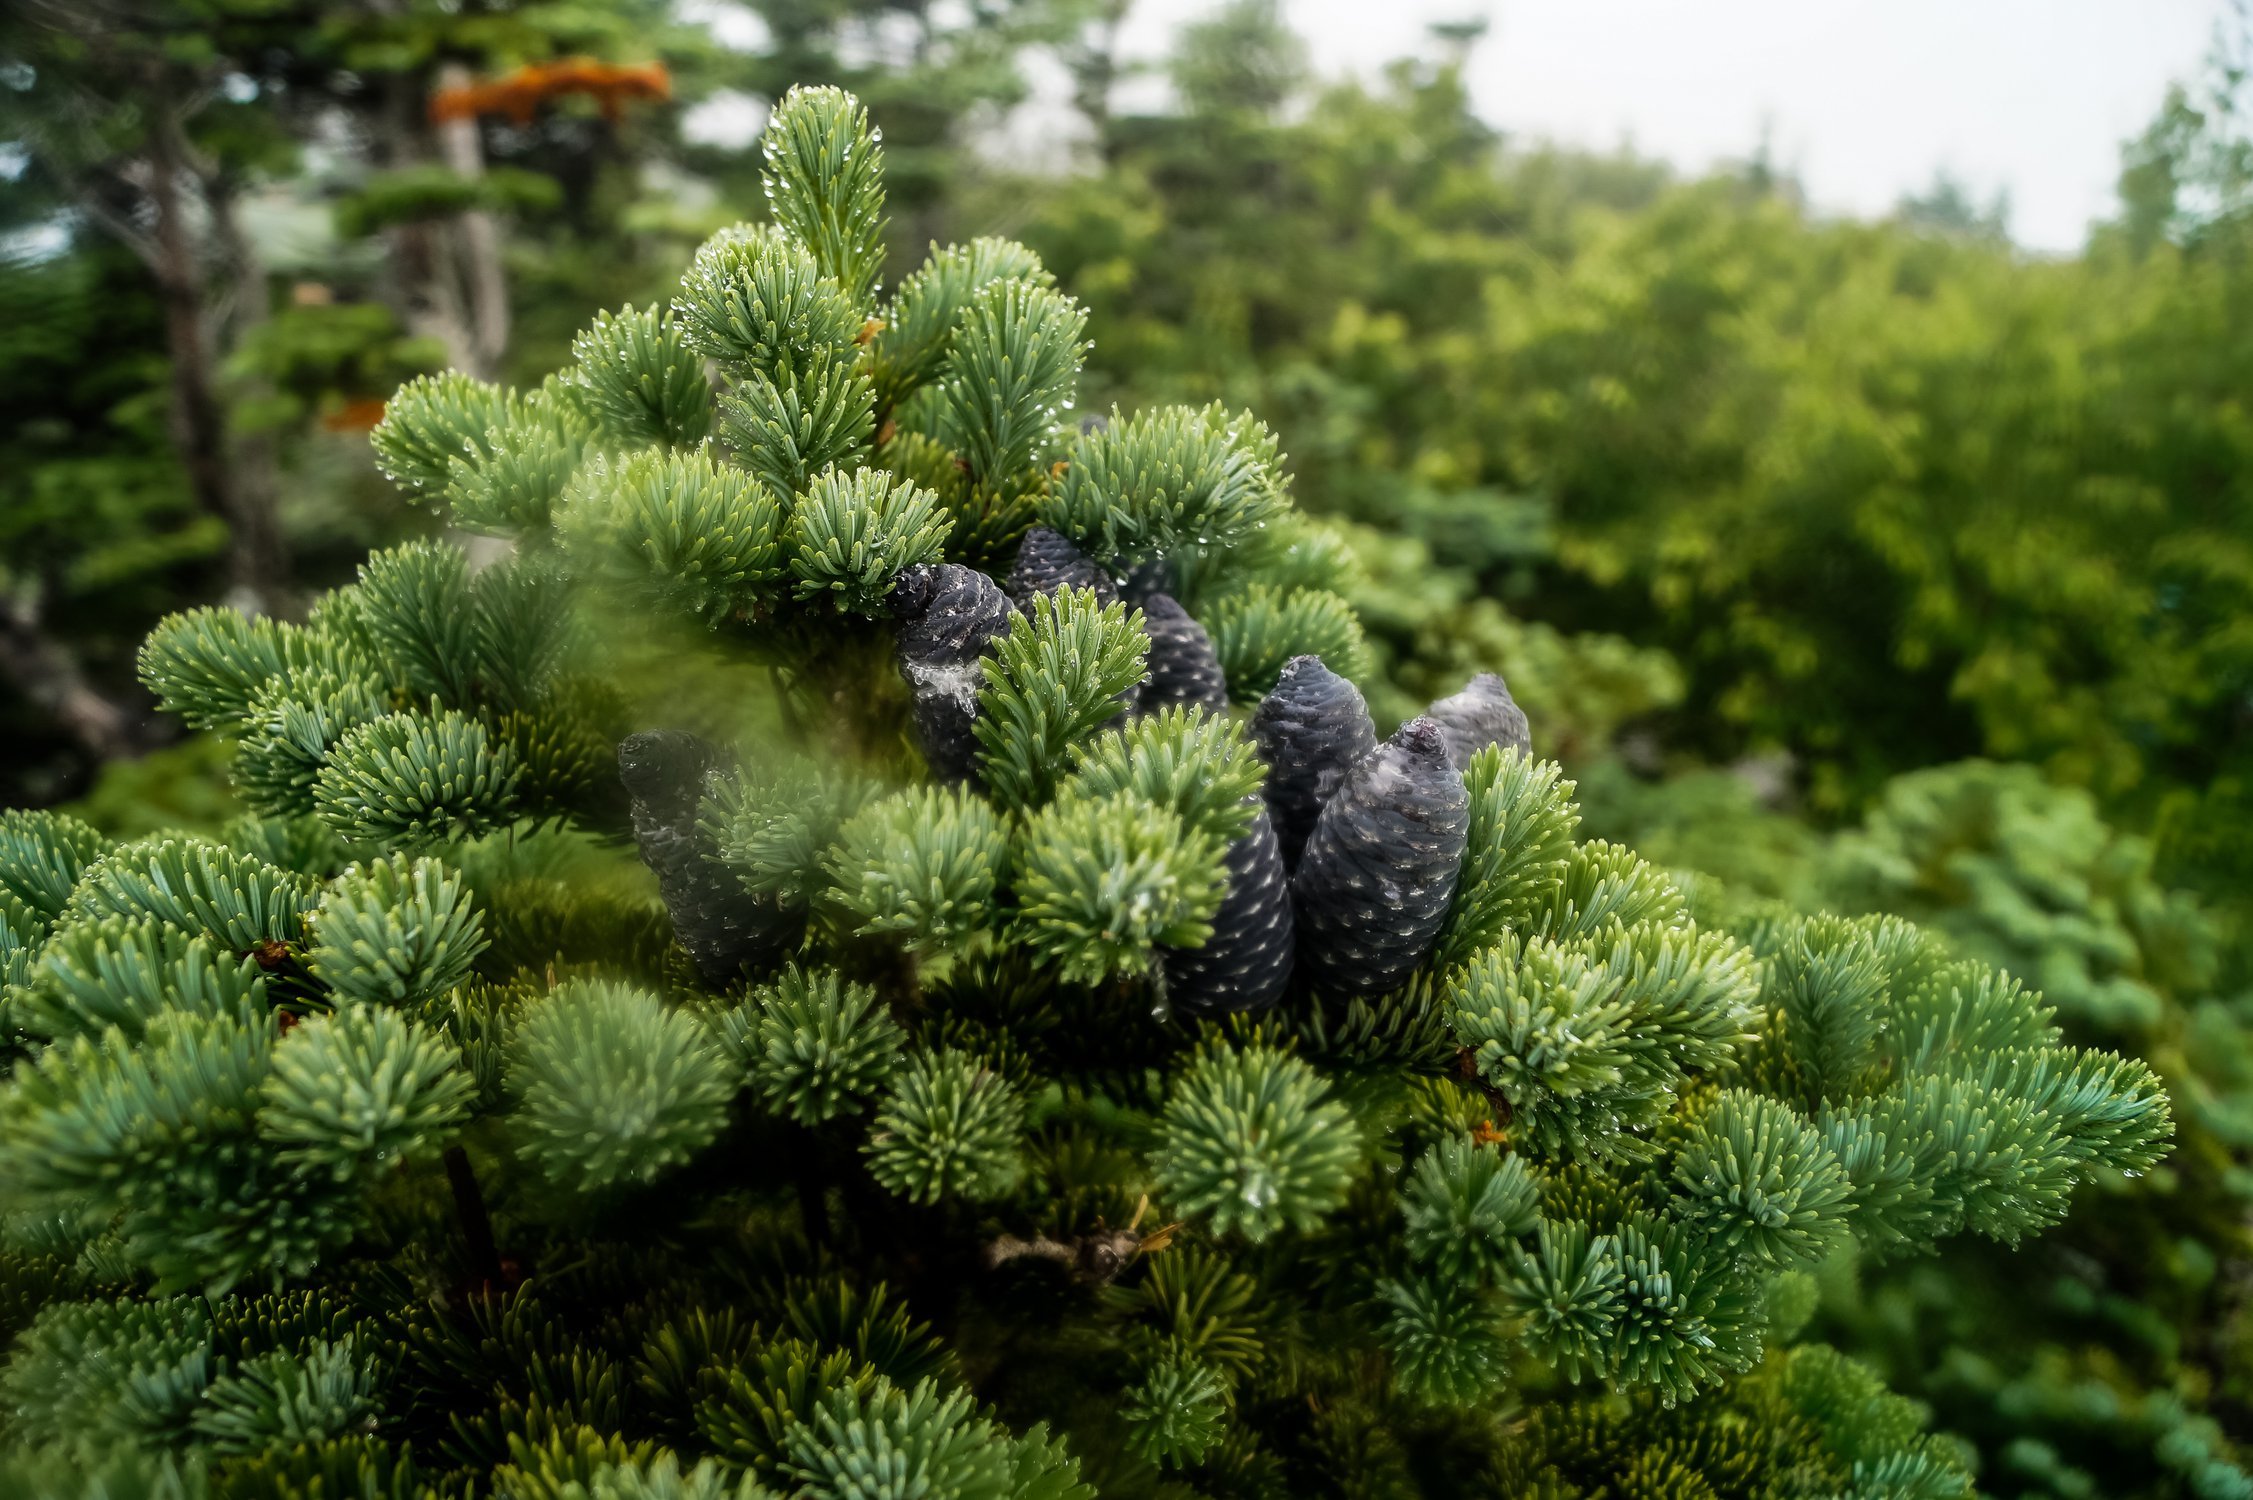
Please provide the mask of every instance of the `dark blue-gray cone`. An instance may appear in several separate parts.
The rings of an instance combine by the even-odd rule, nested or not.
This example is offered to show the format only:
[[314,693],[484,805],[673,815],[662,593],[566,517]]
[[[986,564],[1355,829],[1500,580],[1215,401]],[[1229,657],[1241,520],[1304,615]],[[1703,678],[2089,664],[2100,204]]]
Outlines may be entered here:
[[1294,961],[1294,924],[1289,882],[1267,813],[1262,808],[1249,830],[1232,844],[1225,857],[1227,889],[1212,923],[1213,933],[1203,947],[1161,950],[1165,997],[1176,1012],[1201,1015],[1269,1009],[1281,998],[1288,984]]
[[1092,589],[1101,603],[1107,605],[1119,601],[1118,588],[1108,573],[1067,538],[1048,527],[1034,527],[1024,535],[1007,583],[1007,591],[1020,609],[1029,611],[1033,597],[1067,587]]
[[1529,722],[1499,674],[1481,673],[1474,676],[1462,691],[1432,703],[1426,713],[1441,724],[1446,736],[1450,760],[1461,772],[1477,752],[1491,744],[1531,754]]
[[902,571],[889,600],[898,621],[895,658],[912,694],[912,718],[916,736],[935,778],[956,782],[968,779],[975,767],[978,748],[974,735],[978,695],[985,682],[979,665],[989,643],[1008,629],[1015,607],[983,572],[956,564],[921,564]]
[[1359,690],[1331,670],[1315,655],[1293,657],[1251,719],[1250,733],[1269,771],[1265,794],[1285,865],[1294,869],[1324,805],[1344,780],[1350,768],[1376,745],[1373,721]]
[[1467,840],[1470,810],[1464,781],[1449,760],[1443,726],[1429,717],[1409,721],[1391,739],[1362,758],[1324,807],[1293,879],[1301,967],[1319,988],[1335,994],[1372,996],[1388,993],[1406,982],[1431,951],[1448,916]]
[[1217,713],[1228,706],[1227,680],[1208,633],[1171,595],[1157,591],[1143,602],[1144,628],[1150,643],[1145,677],[1137,700],[1137,712],[1147,714],[1175,705],[1201,706]]

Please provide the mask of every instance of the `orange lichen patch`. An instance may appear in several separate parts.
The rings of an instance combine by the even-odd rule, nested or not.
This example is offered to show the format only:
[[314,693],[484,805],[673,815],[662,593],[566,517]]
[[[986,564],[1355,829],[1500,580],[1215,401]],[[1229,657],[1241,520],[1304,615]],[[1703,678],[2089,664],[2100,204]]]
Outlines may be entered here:
[[321,421],[324,429],[336,432],[356,432],[369,430],[380,423],[386,411],[386,401],[382,398],[363,398],[350,401],[324,414]]
[[564,94],[584,94],[594,98],[607,119],[619,119],[626,103],[638,100],[661,100],[671,98],[670,74],[662,62],[635,65],[617,64],[581,57],[522,66],[496,79],[440,90],[431,98],[430,115],[434,121],[445,122],[495,114],[506,115],[520,125],[530,123],[543,103]]

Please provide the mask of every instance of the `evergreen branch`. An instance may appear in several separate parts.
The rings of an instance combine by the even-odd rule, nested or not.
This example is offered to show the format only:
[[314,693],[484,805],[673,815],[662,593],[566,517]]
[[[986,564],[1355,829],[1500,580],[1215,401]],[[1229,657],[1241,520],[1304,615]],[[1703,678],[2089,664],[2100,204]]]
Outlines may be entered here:
[[1334,594],[1305,588],[1283,590],[1263,581],[1218,602],[1203,618],[1234,698],[1239,703],[1254,703],[1274,688],[1288,662],[1300,656],[1315,656],[1343,678],[1359,679],[1368,675],[1369,663],[1362,627],[1348,602]]
[[537,542],[545,534],[554,511],[596,440],[595,432],[572,405],[544,394],[522,400],[510,419],[490,430],[484,442],[453,458],[448,465],[445,494],[455,524],[465,530]]
[[168,617],[153,631],[138,653],[139,675],[167,712],[178,714],[193,727],[234,730],[246,723],[254,698],[279,676],[317,668],[354,672],[359,664],[332,634],[218,607],[204,607]]
[[29,1035],[58,1041],[74,1037],[97,1038],[112,1026],[136,1041],[159,1016],[170,1010],[257,1017],[267,1015],[264,972],[254,958],[237,956],[207,934],[167,924],[154,917],[109,916],[66,923],[28,961],[13,1000],[13,1024]]
[[980,290],[994,282],[1017,281],[1045,287],[1054,283],[1032,251],[1012,241],[984,236],[965,245],[933,247],[925,264],[903,281],[869,350],[879,411],[888,414],[937,375],[950,352],[963,310]]
[[669,310],[654,306],[637,312],[631,305],[617,313],[599,313],[594,322],[574,339],[572,350],[576,365],[572,375],[586,405],[611,439],[630,446],[656,444],[689,449],[701,443],[712,429],[712,393],[699,357],[688,347]]
[[790,385],[805,382],[824,360],[852,360],[863,317],[852,298],[803,245],[772,226],[742,226],[716,235],[696,253],[671,309],[687,350],[714,362],[736,381],[746,384]]
[[1152,1169],[1169,1202],[1185,1213],[1205,1219],[1216,1234],[1240,1233],[1256,1243],[1287,1229],[1309,1229],[1340,1204],[1360,1163],[1360,1144],[1353,1116],[1332,1096],[1328,1084],[1305,1061],[1257,1044],[1242,1051],[1210,1046],[1200,1053],[1171,1089],[1159,1123],[1159,1141],[1151,1159]]
[[451,371],[412,379],[386,402],[384,418],[369,435],[380,471],[412,496],[434,503],[445,494],[458,459],[489,457],[490,434],[510,423],[509,395],[497,386]]
[[806,1125],[818,1125],[847,1112],[876,1093],[890,1075],[906,1038],[871,988],[845,981],[832,971],[807,972],[792,965],[775,983],[761,988],[722,1020],[720,1036],[766,1106]]
[[1186,827],[1226,847],[1244,834],[1254,818],[1266,771],[1238,724],[1221,715],[1186,707],[1174,707],[1136,720],[1073,749],[1074,770],[1059,789],[1059,796],[1103,798],[1132,794],[1177,814]]
[[356,1005],[415,1005],[435,998],[465,979],[474,960],[486,947],[481,917],[457,878],[434,860],[409,861],[394,856],[352,867],[332,885],[310,917],[309,969],[338,999]]
[[777,105],[762,140],[764,191],[778,222],[811,251],[824,274],[833,278],[857,307],[873,302],[885,255],[882,135],[870,126],[865,108],[841,88],[794,87]]
[[968,464],[974,482],[997,491],[1018,481],[1051,440],[1073,397],[1084,352],[1085,312],[1051,287],[1020,281],[992,281],[972,294],[963,312],[938,385],[944,441]]
[[1016,857],[1017,939],[1068,982],[1095,984],[1115,975],[1147,972],[1159,947],[1195,947],[1207,940],[1223,891],[1222,847],[1211,836],[1190,828],[1179,816],[1132,792],[1104,798],[1065,798],[1040,811],[1025,823]]
[[1193,548],[1222,553],[1256,544],[1288,515],[1277,442],[1265,426],[1246,414],[1231,415],[1216,403],[1205,408],[1163,407],[1083,431],[1072,445],[1061,479],[1045,493],[1037,508],[1041,523],[1061,532],[1098,559],[1170,557]]
[[785,567],[782,508],[771,489],[741,471],[715,463],[708,451],[684,453],[645,451],[616,462],[596,459],[583,470],[559,515],[558,529],[572,562],[589,577],[710,624],[764,607],[779,598]]
[[566,1195],[585,1198],[648,1182],[708,1145],[720,1129],[737,1084],[722,1051],[703,1025],[642,988],[578,979],[563,984],[530,1009],[508,1043],[507,1082],[518,1104],[511,1117],[519,1155],[541,1178]]
[[835,468],[817,477],[791,514],[788,533],[789,564],[800,600],[827,600],[839,611],[873,615],[882,611],[895,579],[906,568],[939,560],[950,528],[935,496],[904,482],[894,484],[885,472],[863,468],[848,476]]
[[1016,1090],[976,1058],[957,1049],[911,1053],[894,1073],[865,1146],[871,1172],[885,1188],[916,1203],[932,1203],[954,1195],[974,1201],[999,1197],[1008,1191],[1019,1175],[1023,1104]]
[[842,904],[861,921],[862,933],[897,935],[919,950],[957,946],[996,924],[996,894],[1009,862],[1009,837],[999,816],[985,800],[963,791],[925,787],[908,790],[869,804],[845,824],[829,863]]
[[440,1037],[380,1006],[356,1006],[334,1016],[301,1021],[275,1048],[258,1121],[260,1136],[279,1145],[282,1162],[341,1183],[364,1180],[437,1146],[466,1115],[476,1088],[459,1066],[457,1052]]
[[1470,826],[1464,863],[1452,911],[1437,950],[1436,966],[1444,970],[1465,963],[1479,950],[1496,945],[1510,932],[1529,932],[1562,874],[1579,813],[1571,798],[1575,788],[1554,761],[1535,761],[1523,754],[1491,747],[1475,756],[1463,774],[1470,797]]
[[1120,698],[1141,678],[1147,646],[1138,615],[1129,615],[1121,604],[1100,605],[1092,591],[1066,590],[1034,599],[980,665],[985,679],[974,731],[982,750],[979,764],[988,788],[1005,808],[1022,812],[1048,799],[1060,777],[1060,763],[1070,747],[1121,714]]
[[856,468],[867,460],[875,434],[872,384],[854,355],[824,352],[809,360],[804,370],[779,379],[750,379],[721,399],[721,416],[736,460],[780,496],[803,492],[828,470]]
[[510,746],[494,743],[483,724],[450,710],[434,715],[394,713],[348,731],[333,750],[313,785],[315,810],[330,828],[347,841],[421,845],[445,839],[470,838],[507,824],[516,816],[517,765]]
[[246,855],[197,839],[156,839],[118,847],[88,867],[63,914],[64,922],[95,921],[108,917],[151,918],[188,934],[207,934],[233,953],[256,953],[270,944],[297,944],[314,899],[311,882]]

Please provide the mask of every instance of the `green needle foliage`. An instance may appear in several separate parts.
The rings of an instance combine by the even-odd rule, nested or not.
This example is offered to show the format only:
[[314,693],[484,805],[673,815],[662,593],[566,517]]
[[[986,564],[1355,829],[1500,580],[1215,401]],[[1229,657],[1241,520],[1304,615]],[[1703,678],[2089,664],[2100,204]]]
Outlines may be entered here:
[[992,927],[996,916],[996,896],[1009,859],[1009,837],[998,814],[985,799],[959,790],[914,787],[868,805],[842,828],[833,865],[840,901],[864,920],[860,932],[901,934],[911,945],[941,947],[960,943]]
[[643,989],[596,981],[575,981],[560,987],[510,1035],[508,1074],[523,1096],[519,1112],[522,1155],[571,1193],[599,1193],[622,1182],[647,1179],[708,1143],[718,1133],[731,1089],[724,1053],[708,1030]]
[[1142,678],[1147,647],[1138,612],[1130,615],[1122,604],[1101,605],[1091,590],[1068,589],[1034,598],[1030,611],[1016,618],[982,665],[986,681],[975,726],[986,781],[1003,804],[1017,811],[1040,804],[1052,794],[1073,746],[1122,715],[1122,696]]
[[354,867],[336,879],[308,920],[308,965],[339,1000],[369,1005],[417,1003],[440,997],[466,978],[484,944],[479,913],[465,898],[461,883],[437,861],[393,857]]
[[575,370],[584,405],[609,436],[622,443],[693,447],[709,435],[712,419],[711,391],[700,362],[685,344],[666,309],[652,308],[638,312],[629,307],[614,315],[605,312],[573,342]]
[[[1221,409],[1164,409],[1076,429],[1082,316],[1021,246],[948,247],[882,298],[882,148],[849,95],[806,89],[778,103],[766,152],[773,223],[724,231],[698,254],[669,308],[603,318],[574,347],[574,370],[529,393],[443,376],[400,393],[375,442],[408,497],[511,542],[512,560],[479,570],[441,540],[388,549],[295,625],[200,610],[159,627],[141,665],[166,709],[237,744],[237,777],[265,822],[115,846],[67,818],[0,814],[0,1327],[0,1489],[35,1498],[624,1500],[1296,1495],[1965,1496],[1970,1474],[1912,1406],[1798,1333],[1814,1265],[1918,1256],[1953,1235],[2013,1244],[2064,1218],[2079,1187],[2167,1155],[2170,1103],[2144,1065],[2063,1041],[2035,990],[1892,919],[1783,916],[1709,929],[1668,876],[1621,844],[1577,840],[1573,789],[1553,764],[1432,720],[1375,740],[1348,685],[1366,657],[1338,548],[1297,518],[1267,429]],[[1190,708],[1146,693],[1153,657],[1213,690]],[[1256,736],[1240,713],[1302,657]],[[1275,807],[1320,813],[1282,847]]]
[[1199,1055],[1174,1086],[1160,1119],[1160,1142],[1151,1164],[1170,1201],[1206,1220],[1219,1233],[1238,1231],[1255,1243],[1286,1228],[1310,1229],[1341,1201],[1354,1173],[1358,1155],[1353,1116],[1330,1097],[1330,1087],[1307,1062],[1270,1048],[1256,1046],[1241,1052],[1216,1048]]
[[876,1092],[889,1075],[906,1036],[870,986],[847,983],[834,973],[809,973],[792,966],[775,983],[758,989],[725,1026],[722,1037],[740,1060],[757,1090],[785,1115],[805,1125],[817,1125],[847,1112]]
[[1132,792],[1103,799],[1071,798],[1052,803],[1026,825],[1018,857],[1019,939],[1049,960],[1064,977],[1094,984],[1113,974],[1145,970],[1156,947],[1193,947],[1202,944],[1222,895],[1221,845],[1171,812]]
[[862,468],[848,478],[834,470],[815,479],[791,515],[788,539],[791,568],[800,600],[829,599],[835,608],[866,614],[879,613],[897,575],[911,565],[939,560],[951,522],[941,514],[936,496],[909,483],[892,483],[888,474]]
[[588,465],[573,488],[561,521],[566,546],[590,570],[600,570],[622,593],[645,595],[654,603],[691,613],[713,623],[772,601],[778,595],[785,568],[780,506],[764,486],[734,467],[718,465],[703,449],[679,455],[650,447],[614,465],[600,461]]

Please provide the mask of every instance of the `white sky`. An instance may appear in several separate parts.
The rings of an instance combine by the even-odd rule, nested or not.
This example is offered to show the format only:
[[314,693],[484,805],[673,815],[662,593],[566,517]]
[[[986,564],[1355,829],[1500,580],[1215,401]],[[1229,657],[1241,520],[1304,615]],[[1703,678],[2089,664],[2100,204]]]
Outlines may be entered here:
[[[1603,149],[1625,143],[1690,170],[1750,154],[1766,126],[1776,162],[1797,174],[1821,209],[1880,215],[1946,167],[1984,201],[1999,187],[2010,191],[2010,229],[2023,244],[2050,251],[2077,248],[2089,221],[2111,212],[2121,142],[2150,122],[2169,82],[2195,73],[2225,0],[1284,0],[1325,74],[1372,67],[1421,45],[1428,22],[1485,14],[1493,24],[1472,60],[1473,93],[1484,118],[1518,134]],[[1210,9],[1210,0],[1138,0],[1127,47],[1143,56],[1162,54],[1173,27]]]

